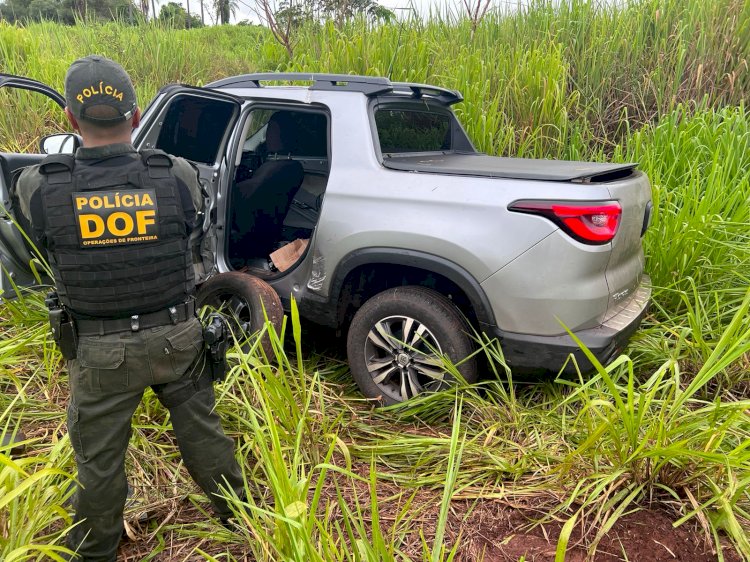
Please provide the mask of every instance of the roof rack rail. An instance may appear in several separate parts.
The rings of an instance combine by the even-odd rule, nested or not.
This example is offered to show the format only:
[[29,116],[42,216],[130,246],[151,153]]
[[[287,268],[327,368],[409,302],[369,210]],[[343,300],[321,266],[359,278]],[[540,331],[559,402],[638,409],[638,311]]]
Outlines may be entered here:
[[293,72],[290,73],[256,73],[231,77],[210,83],[205,86],[211,88],[232,87],[262,87],[261,82],[276,81],[306,81],[313,82],[311,89],[316,90],[344,90],[360,92],[368,96],[392,91],[391,83],[387,78],[355,75]]
[[274,73],[270,72],[240,75],[226,78],[206,84],[205,88],[219,88],[234,87],[257,88],[263,87],[261,82],[280,81],[299,81],[312,82],[310,90],[342,90],[360,92],[368,96],[392,93],[411,93],[412,97],[419,99],[428,96],[449,105],[462,101],[463,98],[459,92],[425,84],[405,83],[392,83],[388,78],[357,75],[295,72],[285,73]]

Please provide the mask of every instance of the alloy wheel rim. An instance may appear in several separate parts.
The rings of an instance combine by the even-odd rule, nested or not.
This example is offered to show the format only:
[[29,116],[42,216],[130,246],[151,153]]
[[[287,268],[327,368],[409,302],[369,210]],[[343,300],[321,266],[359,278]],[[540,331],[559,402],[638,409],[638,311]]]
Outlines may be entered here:
[[373,381],[380,390],[394,399],[403,401],[413,397],[422,392],[437,389],[446,377],[442,359],[442,350],[438,340],[432,331],[423,323],[411,317],[403,315],[393,315],[375,322],[368,334],[364,346],[366,367]]

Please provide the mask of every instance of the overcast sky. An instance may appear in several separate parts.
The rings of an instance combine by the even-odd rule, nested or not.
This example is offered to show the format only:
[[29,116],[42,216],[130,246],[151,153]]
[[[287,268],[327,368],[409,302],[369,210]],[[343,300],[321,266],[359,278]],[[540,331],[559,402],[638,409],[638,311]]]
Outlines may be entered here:
[[[432,6],[437,8],[450,6],[453,10],[463,10],[463,0],[377,0],[383,5],[399,13],[406,13],[406,11],[397,10],[401,8],[407,10],[412,6],[421,14],[427,14]],[[257,21],[257,17],[253,13],[254,0],[237,0],[239,9],[236,15],[232,18],[231,23],[243,20]],[[512,9],[520,4],[525,4],[530,0],[491,0],[492,6]],[[204,7],[206,23],[209,24],[215,16],[213,12],[213,0],[204,0]],[[200,0],[189,0],[190,13],[200,17],[200,11],[201,5]],[[170,0],[155,0],[158,12],[161,6],[166,5]],[[187,8],[188,0],[171,0],[179,3]],[[470,4],[477,0],[469,0]]]
[[[475,5],[478,0],[375,0],[389,9],[394,10],[398,17],[408,14],[411,8],[425,17],[432,9],[445,11],[449,9],[454,12],[461,13],[465,11],[464,1],[468,1],[469,5]],[[236,23],[243,20],[248,20],[256,23],[260,23],[253,11],[255,0],[236,0],[239,10],[231,19],[231,23]],[[507,11],[513,11],[532,2],[534,0],[490,0],[491,9]],[[201,0],[154,0],[157,6],[157,14],[161,7],[171,1],[179,3],[186,7],[189,1],[190,12],[200,17]],[[213,0],[203,0],[206,24],[211,24],[215,18],[213,11]],[[606,6],[623,6],[628,4],[630,0],[593,0],[593,2]],[[563,4],[573,0],[549,0],[554,3]],[[271,0],[278,4],[283,0]]]

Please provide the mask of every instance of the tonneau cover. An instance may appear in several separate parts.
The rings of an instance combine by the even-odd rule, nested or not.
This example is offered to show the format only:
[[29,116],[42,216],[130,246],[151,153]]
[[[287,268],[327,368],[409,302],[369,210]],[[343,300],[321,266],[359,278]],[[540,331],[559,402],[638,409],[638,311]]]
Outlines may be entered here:
[[496,157],[478,153],[445,153],[402,156],[386,156],[383,160],[384,166],[391,169],[416,172],[456,175],[566,182],[589,179],[604,181],[626,176],[638,165],[633,163],[623,164],[516,158]]

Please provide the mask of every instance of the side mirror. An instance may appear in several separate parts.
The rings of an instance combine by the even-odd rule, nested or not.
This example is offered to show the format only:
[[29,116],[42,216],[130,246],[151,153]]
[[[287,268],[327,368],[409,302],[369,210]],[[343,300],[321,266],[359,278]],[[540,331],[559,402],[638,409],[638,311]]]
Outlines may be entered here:
[[54,134],[43,137],[40,142],[41,152],[45,154],[74,154],[78,147],[82,146],[82,140],[79,135],[70,133],[63,133],[61,134]]

